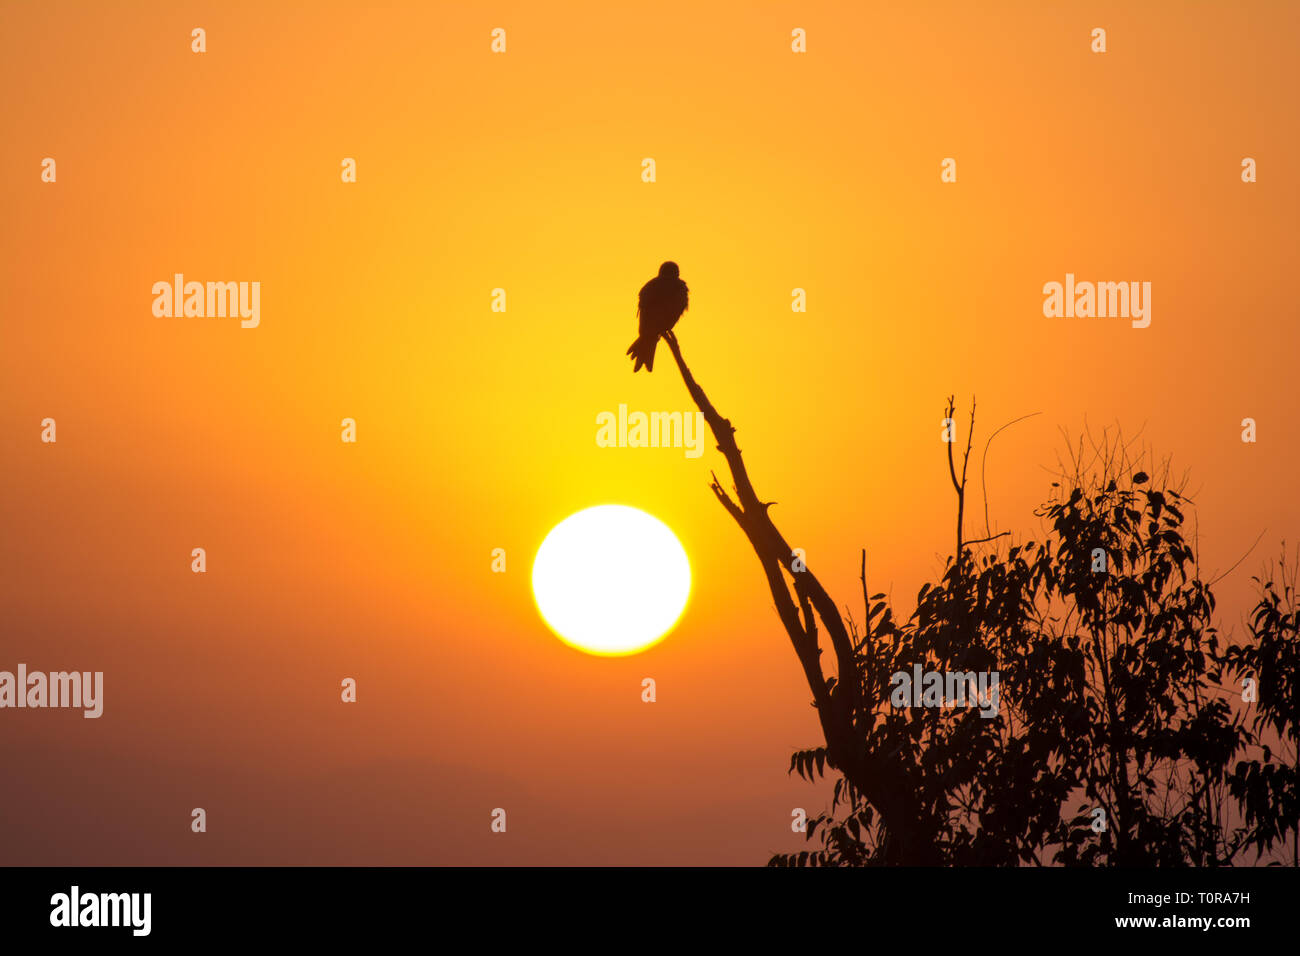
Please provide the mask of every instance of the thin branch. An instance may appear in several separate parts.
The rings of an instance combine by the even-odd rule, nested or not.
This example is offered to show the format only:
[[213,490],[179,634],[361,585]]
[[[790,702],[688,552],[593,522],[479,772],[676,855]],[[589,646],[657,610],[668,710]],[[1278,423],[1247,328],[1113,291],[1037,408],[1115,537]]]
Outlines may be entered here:
[[967,472],[973,440],[976,404],[973,396],[970,420],[968,427],[968,443],[964,453],[962,475],[958,498],[957,535],[957,545],[956,560],[960,561],[964,552],[963,539],[964,528],[965,494],[967,482]]
[[965,541],[966,546],[990,542],[1004,536],[1008,536],[1012,533],[1009,531],[1005,531],[987,537],[976,539]]
[[[951,435],[946,438],[948,462],[951,481],[955,491],[960,495],[961,487],[957,479],[953,457],[952,447],[954,443],[955,435]],[[955,396],[950,396],[945,411],[945,427],[950,430],[955,427],[954,415],[955,411]]]
[[1267,531],[1267,529],[1263,530],[1245,554],[1222,574],[1216,577],[1208,583],[1207,587],[1210,587],[1225,577],[1238,567],[1254,549]]
[[986,535],[990,534],[986,477],[986,467],[988,451],[992,441],[1001,431],[1013,425],[1043,413],[1038,411],[1020,417],[1001,426],[992,433],[986,443],[981,462],[981,480],[982,492],[984,500],[985,528]]

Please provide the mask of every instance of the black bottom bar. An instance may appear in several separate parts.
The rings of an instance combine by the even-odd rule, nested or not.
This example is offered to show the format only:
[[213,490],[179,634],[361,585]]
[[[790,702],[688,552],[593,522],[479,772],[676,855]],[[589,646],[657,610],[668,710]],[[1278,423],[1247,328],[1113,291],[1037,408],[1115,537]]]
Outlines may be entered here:
[[1227,946],[1259,934],[1295,934],[1300,885],[1296,869],[1275,867],[1214,870],[935,870],[599,869],[293,868],[45,868],[0,870],[0,910],[6,941],[33,936],[82,944],[288,939],[332,943],[351,938],[373,943],[412,937],[450,942],[464,933],[486,946],[505,940],[671,943],[685,933],[736,940],[753,936],[770,943],[786,937],[814,946],[829,939],[859,940],[865,952],[883,937],[952,944],[1045,931],[1081,938],[1139,936],[1149,941],[1195,934]]

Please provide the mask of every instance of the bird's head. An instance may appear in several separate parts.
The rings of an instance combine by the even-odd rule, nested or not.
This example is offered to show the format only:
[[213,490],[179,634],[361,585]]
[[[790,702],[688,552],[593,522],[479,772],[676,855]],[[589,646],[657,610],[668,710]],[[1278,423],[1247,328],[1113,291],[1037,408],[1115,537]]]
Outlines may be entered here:
[[658,274],[660,278],[673,279],[678,279],[680,274],[678,265],[674,262],[670,261],[666,261],[660,266]]

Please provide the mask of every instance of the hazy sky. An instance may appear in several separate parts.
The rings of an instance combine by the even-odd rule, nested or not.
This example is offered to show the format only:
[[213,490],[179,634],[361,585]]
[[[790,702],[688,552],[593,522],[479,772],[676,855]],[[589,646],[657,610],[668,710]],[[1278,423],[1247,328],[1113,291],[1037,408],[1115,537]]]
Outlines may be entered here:
[[[0,8],[0,270],[0,434],[5,494],[0,497],[0,668],[103,670],[105,716],[34,710],[0,712],[2,858],[11,863],[756,863],[804,843],[789,830],[792,808],[821,809],[826,794],[786,774],[791,749],[821,742],[808,693],[751,551],[706,486],[719,454],[596,446],[596,416],[607,410],[687,410],[690,399],[666,353],[651,376],[629,370],[636,289],[671,257],[693,292],[679,337],[697,378],[737,431],[760,496],[838,600],[857,608],[858,548],[867,547],[869,581],[904,613],[951,548],[953,504],[939,428],[946,396],[956,393],[963,434],[972,393],[978,398],[977,445],[1007,420],[1042,412],[997,437],[986,462],[990,528],[1033,536],[1065,432],[1117,423],[1192,475],[1204,565],[1225,570],[1264,532],[1256,552],[1218,588],[1225,625],[1238,623],[1256,570],[1296,533],[1297,179],[1297,5],[1286,3],[701,4],[666,1],[647,7],[601,3],[401,4],[6,4]],[[546,530],[577,509],[612,501],[646,509],[676,530],[693,562],[695,590],[678,630],[643,656],[585,657],[551,636],[533,608],[528,568]],[[1072,273],[1081,281],[1151,282],[1149,328],[1118,318],[1044,318],[1043,286]],[[179,272],[192,280],[260,282],[260,320],[155,317],[151,287]],[[208,833],[190,833],[191,807],[208,810]],[[507,834],[489,832],[492,808],[508,809]],[[339,701],[341,678],[358,680],[357,704]],[[641,702],[642,678],[657,679],[658,702]],[[207,549],[207,573],[191,573],[193,548]],[[506,53],[490,52],[492,28],[507,30]],[[57,443],[39,441],[45,417],[57,420]],[[506,549],[507,573],[491,573],[492,549]],[[807,30],[807,53],[791,52],[792,29]],[[206,29],[206,53],[191,52],[192,28]],[[1257,420],[1258,442],[1241,441],[1244,417]],[[1107,52],[1091,52],[1093,28],[1107,30]],[[357,443],[339,441],[346,417],[357,421]],[[791,312],[794,288],[806,289],[807,313]],[[1244,157],[1256,160],[1258,182],[1241,181]],[[41,182],[43,158],[56,160],[57,182]],[[957,182],[940,182],[943,159],[955,159]]]

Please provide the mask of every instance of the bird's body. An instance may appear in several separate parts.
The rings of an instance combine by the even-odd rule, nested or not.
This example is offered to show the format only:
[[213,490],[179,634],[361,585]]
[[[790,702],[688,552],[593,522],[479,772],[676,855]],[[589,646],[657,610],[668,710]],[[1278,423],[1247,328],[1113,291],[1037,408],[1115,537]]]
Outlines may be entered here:
[[688,307],[688,287],[680,278],[678,266],[671,261],[662,263],[658,274],[641,288],[638,298],[638,314],[639,324],[638,337],[626,352],[634,359],[634,373],[644,365],[651,372],[659,337],[670,331]]

